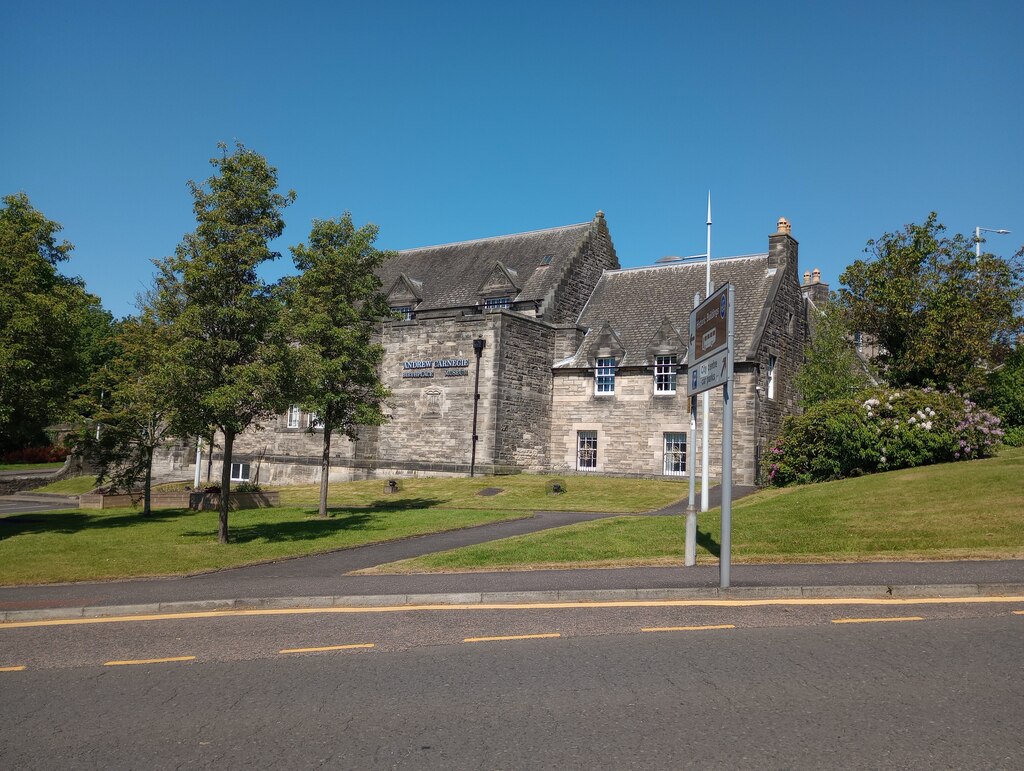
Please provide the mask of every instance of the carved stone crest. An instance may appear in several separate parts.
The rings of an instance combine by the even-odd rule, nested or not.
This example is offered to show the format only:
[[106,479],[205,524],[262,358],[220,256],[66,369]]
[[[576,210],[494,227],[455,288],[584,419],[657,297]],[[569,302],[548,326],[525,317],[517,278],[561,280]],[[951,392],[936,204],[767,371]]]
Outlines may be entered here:
[[438,419],[443,417],[447,413],[449,406],[446,398],[444,389],[436,386],[431,386],[422,390],[420,397],[417,401],[417,407],[420,417],[427,419]]

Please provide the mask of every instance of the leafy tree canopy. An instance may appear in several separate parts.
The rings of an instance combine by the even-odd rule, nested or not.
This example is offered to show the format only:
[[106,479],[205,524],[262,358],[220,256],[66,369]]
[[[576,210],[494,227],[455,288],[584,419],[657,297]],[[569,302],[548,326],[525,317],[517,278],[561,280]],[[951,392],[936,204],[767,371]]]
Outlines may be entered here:
[[811,311],[815,314],[811,321],[813,333],[805,349],[805,362],[798,371],[795,380],[796,387],[801,396],[801,405],[806,408],[826,401],[849,398],[872,383],[866,371],[864,363],[855,352],[848,326],[842,309],[829,302],[824,309]]
[[336,430],[355,440],[360,425],[379,425],[385,421],[380,404],[388,394],[378,376],[384,349],[372,339],[380,320],[391,312],[375,271],[391,254],[373,248],[379,229],[370,223],[356,230],[350,213],[346,212],[337,220],[314,220],[308,246],[302,243],[292,248],[293,260],[301,274],[282,281],[288,336],[298,344],[299,371],[297,379],[302,406],[318,415],[323,428],[320,515],[326,516],[327,485],[329,474],[331,433]]
[[152,314],[144,312],[141,316],[128,318],[119,324],[112,339],[110,360],[94,372],[88,389],[79,404],[84,415],[91,419],[85,424],[79,443],[97,471],[97,479],[107,479],[115,489],[133,492],[143,484],[143,516],[150,513],[151,472],[154,452],[170,437],[173,407],[171,373],[166,364],[171,341],[169,328],[158,323]]
[[195,231],[186,235],[174,255],[156,263],[158,268],[155,308],[159,320],[172,324],[173,336],[169,363],[180,399],[176,411],[180,431],[203,436],[214,426],[224,434],[220,540],[226,543],[232,445],[235,436],[254,422],[282,409],[282,386],[287,358],[281,341],[274,339],[280,303],[257,272],[260,265],[279,256],[268,244],[284,231],[282,210],[295,199],[295,193],[277,194],[277,171],[260,155],[237,143],[234,153],[221,143],[222,156],[210,160],[216,171],[204,185],[189,182],[197,225]]
[[1007,260],[986,252],[976,258],[973,240],[959,234],[949,237],[933,212],[923,224],[911,224],[868,243],[869,258],[855,261],[840,277],[839,301],[855,330],[875,336],[883,350],[877,358],[883,377],[892,385],[952,387],[974,393],[984,382],[986,369],[999,364],[1010,354],[1015,337],[1024,329],[1024,319],[1018,314],[1024,295],[1021,255]]
[[68,406],[91,372],[106,356],[105,343],[113,320],[110,313],[102,309],[98,298],[86,292],[80,279],[62,275],[57,267],[68,259],[74,246],[57,238],[62,227],[35,209],[25,194],[5,195],[0,213],[0,449],[8,449],[43,440],[43,427],[67,416]]

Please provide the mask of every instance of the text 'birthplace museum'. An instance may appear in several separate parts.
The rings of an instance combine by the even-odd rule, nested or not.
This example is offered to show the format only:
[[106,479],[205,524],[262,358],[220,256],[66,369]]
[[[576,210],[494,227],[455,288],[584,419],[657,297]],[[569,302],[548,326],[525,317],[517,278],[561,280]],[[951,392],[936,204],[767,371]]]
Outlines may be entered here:
[[[685,474],[686,442],[699,440],[701,428],[690,438],[686,384],[688,323],[695,293],[705,289],[705,261],[678,261],[621,270],[603,213],[590,222],[524,233],[401,251],[379,271],[392,308],[404,317],[382,323],[382,381],[390,391],[388,424],[363,429],[355,443],[339,436],[332,446],[332,479],[469,473],[471,459],[476,358],[473,340],[484,340],[480,361],[476,473],[577,472],[655,476]],[[798,244],[782,218],[764,253],[712,260],[713,285],[735,285],[734,484],[750,485],[756,482],[760,455],[779,432],[783,417],[797,409],[792,378],[804,355],[808,303],[827,299],[828,287],[806,273],[802,287],[798,275]],[[271,424],[236,438],[231,478],[262,483],[310,483],[318,480],[322,438],[312,416],[294,407]],[[722,394],[717,388],[711,394],[711,474],[720,476]],[[185,472],[194,459],[184,449],[171,453],[169,471]]]

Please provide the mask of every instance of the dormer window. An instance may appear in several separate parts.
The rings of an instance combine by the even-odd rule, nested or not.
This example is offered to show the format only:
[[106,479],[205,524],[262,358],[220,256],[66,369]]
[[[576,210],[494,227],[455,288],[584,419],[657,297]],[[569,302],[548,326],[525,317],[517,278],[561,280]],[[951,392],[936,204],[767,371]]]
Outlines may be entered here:
[[597,358],[595,370],[595,393],[598,395],[614,395],[615,389],[615,379],[616,359],[612,357]]
[[510,297],[506,296],[502,297],[490,297],[484,299],[484,310],[511,309],[511,305],[512,301]]
[[400,306],[391,306],[391,312],[402,320],[413,320],[415,315],[413,307],[408,305],[404,305]]
[[664,394],[668,395],[676,393],[677,378],[677,357],[674,355],[658,355],[655,360],[655,392],[658,394]]

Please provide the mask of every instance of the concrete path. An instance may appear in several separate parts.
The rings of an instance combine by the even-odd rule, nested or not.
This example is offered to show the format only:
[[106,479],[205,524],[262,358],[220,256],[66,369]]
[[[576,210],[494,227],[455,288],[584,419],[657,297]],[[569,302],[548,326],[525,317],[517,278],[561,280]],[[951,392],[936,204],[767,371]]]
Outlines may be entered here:
[[[59,510],[78,507],[78,497],[37,493],[20,493],[10,495],[0,496],[0,516],[5,515]],[[4,534],[0,530],[0,538]]]

